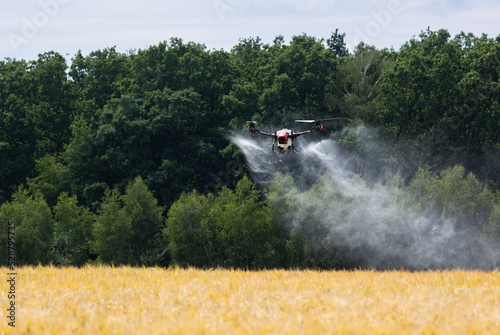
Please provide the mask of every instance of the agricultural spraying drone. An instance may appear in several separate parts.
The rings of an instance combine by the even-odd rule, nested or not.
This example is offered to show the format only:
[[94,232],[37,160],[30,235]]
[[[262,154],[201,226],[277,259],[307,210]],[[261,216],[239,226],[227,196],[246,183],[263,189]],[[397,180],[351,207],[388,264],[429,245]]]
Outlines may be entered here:
[[[273,139],[273,144],[272,148],[273,152],[283,153],[286,152],[298,152],[295,147],[293,142],[297,137],[319,131],[323,129],[322,121],[339,120],[339,118],[323,118],[325,119],[311,120],[295,120],[295,122],[304,123],[314,123],[315,127],[312,129],[304,131],[296,132],[290,129],[284,128],[273,133],[264,132],[255,128],[257,121],[249,121],[248,130],[250,132],[253,134],[259,134],[274,138]],[[277,146],[278,151],[274,150]]]

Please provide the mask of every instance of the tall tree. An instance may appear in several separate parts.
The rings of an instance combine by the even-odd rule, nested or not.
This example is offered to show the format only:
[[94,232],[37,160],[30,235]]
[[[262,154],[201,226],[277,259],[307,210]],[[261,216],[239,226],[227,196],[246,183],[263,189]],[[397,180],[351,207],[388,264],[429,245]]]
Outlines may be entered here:
[[73,93],[76,98],[74,102],[74,107],[79,115],[83,115],[85,118],[89,119],[94,115],[95,111],[104,106],[109,99],[118,97],[123,91],[123,80],[130,75],[130,69],[129,58],[127,55],[117,52],[115,47],[91,52],[88,56],[83,56],[80,50],[73,59],[69,73],[72,80]]
[[4,230],[7,231],[7,223],[12,221],[15,225],[15,236],[17,259],[17,265],[27,265],[48,264],[50,260],[49,250],[53,235],[52,215],[49,207],[43,198],[40,194],[32,195],[25,189],[19,189],[13,196],[12,201],[4,203],[0,206],[0,221]]
[[220,219],[222,227],[221,240],[226,257],[226,265],[232,267],[258,269],[269,267],[280,266],[279,262],[280,258],[276,254],[279,249],[279,238],[277,238],[278,228],[272,220],[271,210],[267,202],[260,199],[260,195],[252,181],[248,177],[244,176],[238,183],[234,191],[228,189],[224,189],[217,198],[214,207],[219,205],[221,210],[217,215]]
[[338,91],[332,95],[338,97],[337,105],[339,110],[345,115],[354,120],[360,120],[369,125],[374,125],[378,122],[377,107],[380,84],[385,72],[389,67],[391,63],[387,55],[371,46],[361,43],[355,48],[353,56],[345,59],[339,67],[334,86],[334,91]]
[[382,125],[391,130],[396,137],[408,139],[419,139],[429,150],[429,163],[439,169],[461,164],[484,179],[489,178],[493,185],[497,185],[499,176],[495,169],[499,162],[491,155],[497,152],[495,146],[500,140],[497,129],[500,124],[499,108],[498,71],[500,67],[500,48],[498,40],[489,39],[485,36],[477,37],[461,34],[452,39],[446,30],[433,31],[427,30],[420,35],[420,40],[413,39],[402,47],[398,55],[396,64],[387,74],[382,83],[379,113]]
[[327,44],[330,50],[335,56],[337,58],[341,59],[348,56],[349,54],[345,40],[346,34],[344,33],[339,33],[339,29],[338,28],[332,33],[331,38],[327,39]]
[[174,263],[181,266],[187,266],[204,267],[212,265],[212,247],[215,246],[210,236],[202,232],[208,228],[201,229],[201,223],[208,212],[213,200],[211,196],[207,197],[203,195],[199,195],[194,191],[190,193],[183,193],[177,201],[173,203],[168,212],[167,217],[167,228],[165,232],[168,239],[168,249],[171,257]]
[[88,261],[91,251],[92,226],[94,219],[88,208],[78,205],[76,196],[70,196],[66,193],[62,193],[59,197],[56,205],[53,210],[54,214],[54,236],[51,245],[51,258],[56,265],[65,266],[82,266]]
[[38,60],[29,62],[10,60],[0,62],[0,157],[2,161],[2,167],[0,171],[0,181],[3,186],[0,192],[0,200],[6,200],[24,180],[26,177],[33,176],[36,160],[46,155],[55,153],[60,151],[69,139],[70,133],[68,129],[72,119],[72,114],[70,108],[70,96],[67,92],[68,84],[66,72],[67,66],[63,57],[53,51],[40,55]]
[[93,235],[93,249],[98,255],[98,261],[105,263],[118,265],[123,264],[135,264],[137,260],[134,258],[133,247],[133,234],[131,218],[127,214],[122,208],[121,195],[116,189],[112,190],[107,189],[99,213],[94,223],[92,231]]
[[55,206],[57,199],[62,192],[71,192],[74,178],[66,164],[62,160],[60,157],[53,155],[48,155],[41,158],[36,161],[36,177],[27,179],[27,183],[29,190],[33,193],[40,193],[51,207]]
[[164,231],[163,210],[157,203],[156,199],[144,183],[141,177],[137,177],[134,182],[129,183],[123,196],[123,210],[128,219],[131,221],[131,227],[132,239],[131,243],[133,258],[137,260],[138,264],[149,266],[155,265],[160,263],[164,248],[163,229]]

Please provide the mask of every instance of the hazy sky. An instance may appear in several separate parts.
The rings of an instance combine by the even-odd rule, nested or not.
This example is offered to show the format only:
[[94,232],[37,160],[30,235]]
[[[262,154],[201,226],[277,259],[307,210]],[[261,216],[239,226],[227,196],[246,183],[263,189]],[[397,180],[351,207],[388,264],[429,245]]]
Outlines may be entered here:
[[192,41],[204,44],[210,49],[224,49],[228,51],[242,38],[259,36],[264,43],[272,43],[276,36],[283,35],[287,44],[292,36],[304,33],[319,38],[328,38],[336,28],[345,34],[350,51],[360,40],[380,48],[394,47],[397,51],[402,44],[428,27],[434,30],[445,28],[453,35],[463,31],[479,35],[486,32],[492,38],[500,34],[500,0],[353,0],[349,1],[333,0],[166,0],[119,1],[91,0],[22,0],[4,2],[0,14],[0,59],[8,58],[35,60],[40,52],[55,51],[70,59],[80,49],[84,55],[96,50],[114,46],[122,53],[132,49],[143,49],[174,37],[181,37],[185,42]]

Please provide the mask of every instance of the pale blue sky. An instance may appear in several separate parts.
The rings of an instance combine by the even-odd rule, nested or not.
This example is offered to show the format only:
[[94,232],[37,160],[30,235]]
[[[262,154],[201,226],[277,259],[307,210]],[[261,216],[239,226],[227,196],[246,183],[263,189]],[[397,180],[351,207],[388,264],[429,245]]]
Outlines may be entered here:
[[143,49],[173,37],[204,44],[210,49],[224,49],[229,51],[242,38],[259,36],[265,43],[271,43],[277,35],[283,35],[288,44],[292,36],[304,33],[319,38],[328,38],[336,28],[345,33],[349,49],[362,40],[379,48],[393,47],[397,50],[402,44],[428,27],[434,30],[445,28],[453,35],[463,31],[477,34],[486,33],[492,38],[500,34],[500,2],[496,0],[368,0],[364,1],[318,0],[204,0],[161,1],[157,0],[132,1],[80,0],[22,0],[5,2],[0,15],[0,58],[35,59],[40,52],[55,51],[70,59],[80,48],[85,55],[92,51],[114,46],[122,53],[132,49]]

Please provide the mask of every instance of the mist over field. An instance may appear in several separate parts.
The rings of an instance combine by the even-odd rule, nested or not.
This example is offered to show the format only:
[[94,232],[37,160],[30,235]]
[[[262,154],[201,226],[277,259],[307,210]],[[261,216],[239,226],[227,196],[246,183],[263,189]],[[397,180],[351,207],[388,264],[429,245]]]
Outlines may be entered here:
[[[489,243],[486,235],[480,232],[475,223],[466,221],[471,217],[458,210],[450,212],[438,210],[427,197],[432,198],[432,194],[416,195],[404,182],[405,178],[396,172],[393,164],[375,164],[375,157],[350,154],[332,139],[320,141],[314,139],[298,138],[299,153],[276,154],[271,151],[271,141],[267,138],[237,135],[232,140],[244,153],[254,181],[260,186],[270,189],[267,196],[276,208],[282,208],[283,220],[292,231],[309,241],[315,257],[326,260],[341,256],[350,263],[366,268],[389,269],[405,268],[414,270],[462,268],[471,269],[492,269],[498,266],[499,248]],[[360,145],[365,145],[367,129],[350,130]],[[405,153],[407,159],[417,159],[418,154]]]

